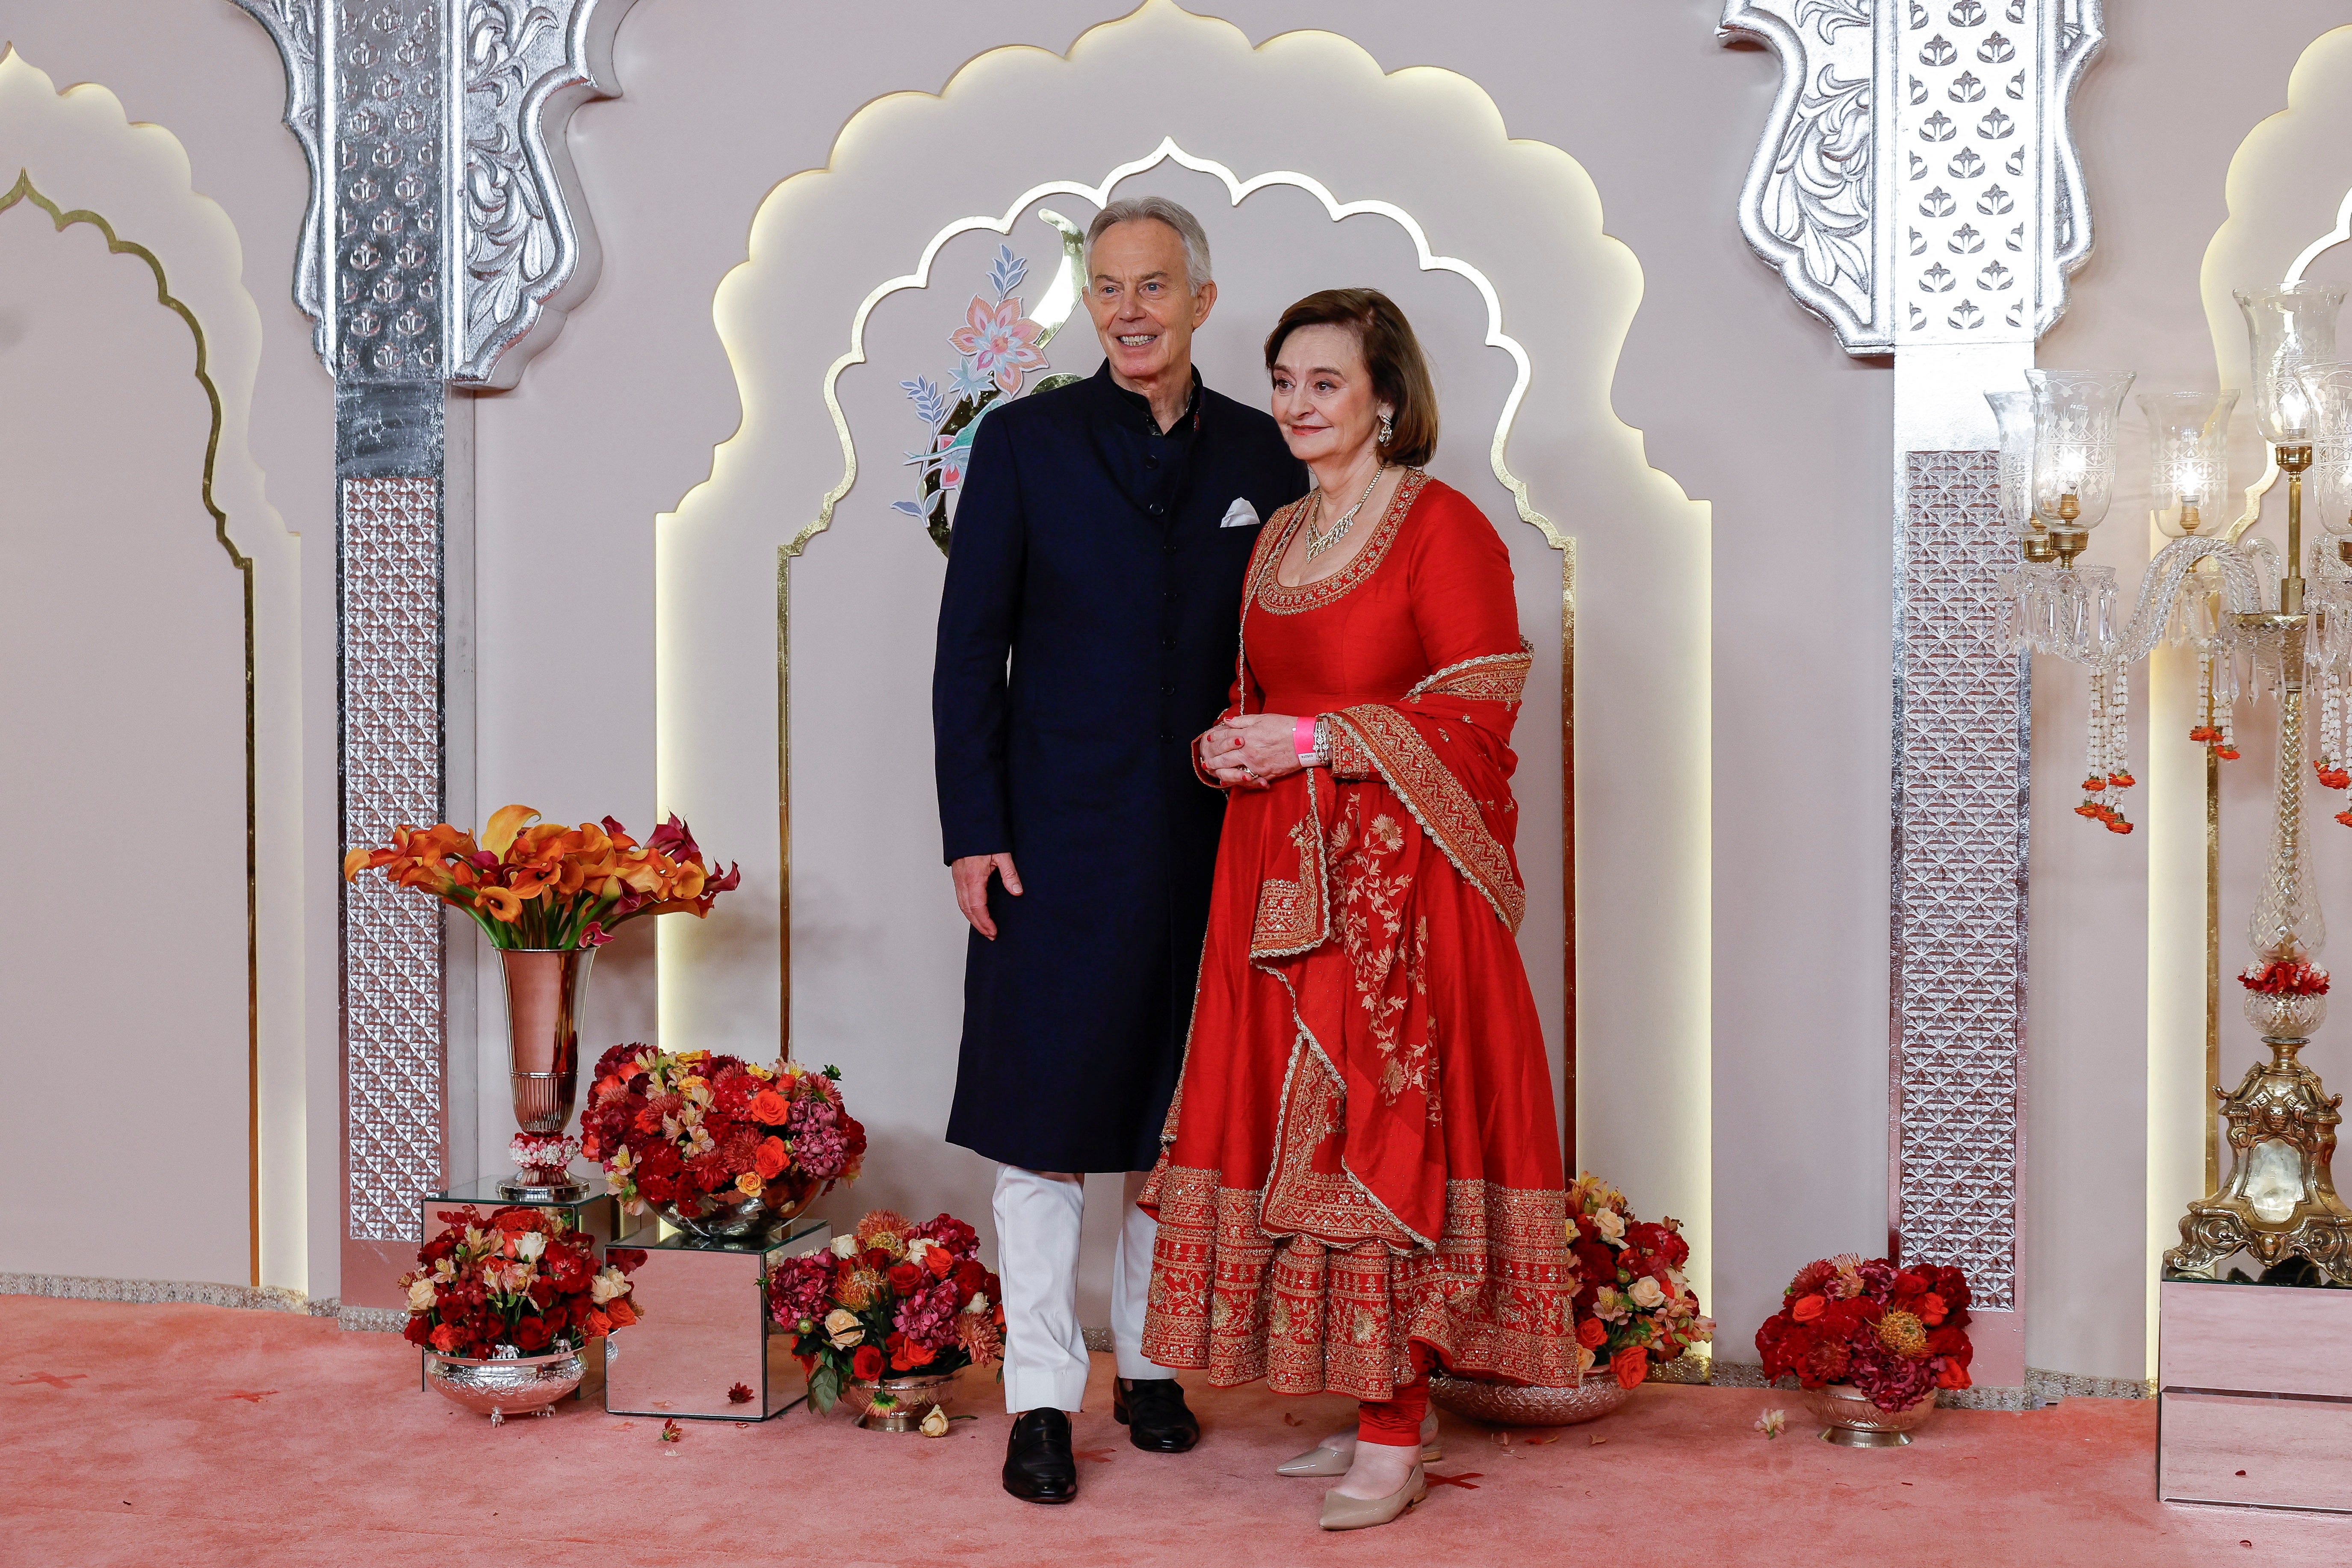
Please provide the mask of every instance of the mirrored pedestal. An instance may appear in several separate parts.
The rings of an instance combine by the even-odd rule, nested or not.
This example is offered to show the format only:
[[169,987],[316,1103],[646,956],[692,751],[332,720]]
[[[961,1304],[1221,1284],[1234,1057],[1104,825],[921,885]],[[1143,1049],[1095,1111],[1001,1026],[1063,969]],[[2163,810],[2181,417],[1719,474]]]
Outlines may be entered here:
[[[643,1257],[631,1277],[646,1316],[635,1325],[615,1331],[605,1340],[604,1403],[608,1413],[681,1419],[763,1420],[787,1410],[805,1398],[804,1380],[785,1335],[770,1332],[762,1279],[772,1263],[830,1244],[830,1224],[805,1215],[783,1227],[777,1239],[768,1242],[713,1243],[676,1233],[635,1248]],[[730,1399],[730,1391],[748,1391],[749,1399]]]

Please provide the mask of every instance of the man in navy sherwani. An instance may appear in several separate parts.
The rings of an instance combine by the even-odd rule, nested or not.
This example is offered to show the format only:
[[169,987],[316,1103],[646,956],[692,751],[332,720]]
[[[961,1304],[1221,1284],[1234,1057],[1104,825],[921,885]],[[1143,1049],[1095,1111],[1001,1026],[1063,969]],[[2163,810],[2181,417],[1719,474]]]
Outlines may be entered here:
[[947,1138],[1000,1163],[993,1205],[1007,1325],[1003,1383],[1014,1422],[1003,1473],[1007,1491],[1030,1501],[1066,1502],[1076,1491],[1067,1414],[1080,1408],[1089,1364],[1076,1311],[1084,1173],[1129,1172],[1113,1282],[1114,1411],[1137,1447],[1169,1453],[1191,1448],[1200,1430],[1172,1374],[1139,1353],[1156,1224],[1131,1201],[1156,1154],[1189,1027],[1224,800],[1194,775],[1191,745],[1222,710],[1235,666],[1242,583],[1262,520],[1307,489],[1273,419],[1201,385],[1190,343],[1216,300],[1206,237],[1191,212],[1158,197],[1107,205],[1087,236],[1087,306],[1107,359],[1095,377],[992,408],[976,433],[954,522],[940,619],[934,688],[935,757],[945,848],[960,907],[971,922],[959,1078]]

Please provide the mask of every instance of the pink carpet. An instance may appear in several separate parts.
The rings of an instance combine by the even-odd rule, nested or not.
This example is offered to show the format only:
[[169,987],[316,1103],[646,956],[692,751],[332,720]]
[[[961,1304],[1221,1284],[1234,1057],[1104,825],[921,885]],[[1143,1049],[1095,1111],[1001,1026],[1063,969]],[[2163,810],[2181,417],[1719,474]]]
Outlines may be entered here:
[[1258,1388],[1193,1393],[1207,1435],[1188,1457],[1136,1452],[1107,1415],[1107,1356],[1076,1427],[1083,1494],[1062,1509],[1018,1504],[997,1488],[1006,1422],[989,1375],[968,1373],[966,1405],[979,1415],[940,1440],[871,1434],[797,1410],[759,1426],[687,1422],[682,1443],[658,1443],[659,1422],[568,1405],[556,1418],[490,1425],[416,1387],[416,1352],[398,1340],[290,1315],[192,1306],[128,1306],[0,1296],[0,1563],[14,1565],[488,1564],[514,1568],[790,1563],[855,1568],[921,1563],[1014,1568],[1056,1565],[1525,1564],[1886,1565],[1890,1568],[2352,1563],[2352,1523],[2333,1518],[2161,1506],[2153,1496],[2154,1407],[2143,1402],[2075,1400],[2033,1414],[1942,1411],[1911,1448],[1859,1452],[1830,1447],[1799,1426],[1769,1442],[1751,1427],[1761,1408],[1794,1401],[1765,1391],[1650,1386],[1619,1415],[1535,1443],[1447,1418],[1443,1484],[1404,1521],[1372,1531],[1325,1537],[1313,1528],[1321,1483],[1282,1480],[1270,1468],[1343,1415],[1343,1401],[1280,1399]]

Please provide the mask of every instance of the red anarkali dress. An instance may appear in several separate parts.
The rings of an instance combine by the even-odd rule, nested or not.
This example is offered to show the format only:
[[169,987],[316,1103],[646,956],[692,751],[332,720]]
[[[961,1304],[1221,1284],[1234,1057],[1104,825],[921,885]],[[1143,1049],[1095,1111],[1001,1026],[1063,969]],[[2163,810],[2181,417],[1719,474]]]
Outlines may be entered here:
[[1164,1366],[1205,1369],[1219,1386],[1265,1377],[1276,1392],[1388,1400],[1435,1355],[1454,1372],[1548,1386],[1578,1380],[1561,1157],[1540,1026],[1515,939],[1526,900],[1515,860],[1510,733],[1528,673],[1507,550],[1486,517],[1461,493],[1412,469],[1355,558],[1331,577],[1287,589],[1275,576],[1306,502],[1286,508],[1266,523],[1250,568],[1232,712],[1330,716],[1332,763],[1230,794],[1188,1052],[1156,1172],[1141,1200],[1160,1221],[1142,1350]]

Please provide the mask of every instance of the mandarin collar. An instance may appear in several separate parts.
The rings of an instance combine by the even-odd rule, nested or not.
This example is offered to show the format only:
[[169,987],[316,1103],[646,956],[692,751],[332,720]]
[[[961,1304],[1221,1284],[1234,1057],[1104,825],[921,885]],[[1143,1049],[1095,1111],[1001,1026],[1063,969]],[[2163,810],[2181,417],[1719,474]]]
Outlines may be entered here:
[[1150,399],[1143,395],[1122,386],[1113,378],[1107,358],[1095,376],[1101,385],[1135,416],[1139,423],[1152,434],[1171,437],[1185,433],[1188,424],[1196,429],[1202,405],[1202,380],[1197,363],[1192,367],[1191,395],[1185,409],[1174,425],[1165,431],[1160,430],[1152,416]]

